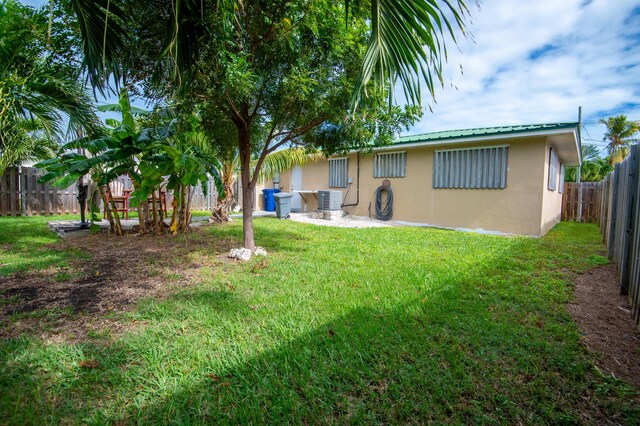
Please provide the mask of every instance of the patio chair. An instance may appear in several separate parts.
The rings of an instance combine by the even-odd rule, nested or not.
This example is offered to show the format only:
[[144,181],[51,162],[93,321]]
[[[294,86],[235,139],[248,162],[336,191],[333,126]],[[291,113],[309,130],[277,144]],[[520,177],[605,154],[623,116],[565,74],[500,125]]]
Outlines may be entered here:
[[[124,213],[125,219],[129,219],[129,211],[130,207],[129,202],[130,195],[133,190],[129,189],[124,189],[124,184],[116,181],[109,184],[113,198],[113,202],[116,207],[116,211],[119,213]],[[106,201],[110,206],[111,202],[109,196],[109,192],[106,195]],[[107,206],[104,207],[103,217],[107,218],[106,217],[106,212]]]

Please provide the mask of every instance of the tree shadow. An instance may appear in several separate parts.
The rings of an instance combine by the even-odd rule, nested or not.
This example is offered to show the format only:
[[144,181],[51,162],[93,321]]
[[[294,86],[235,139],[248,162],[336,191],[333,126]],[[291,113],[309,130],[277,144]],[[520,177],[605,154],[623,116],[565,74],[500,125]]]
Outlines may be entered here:
[[[254,218],[254,237],[257,246],[262,246],[268,251],[272,250],[279,251],[286,251],[294,249],[297,251],[305,251],[304,243],[312,240],[309,230],[313,227],[306,227],[295,222],[268,217],[266,218]],[[238,245],[242,245],[243,237],[243,232],[241,227],[235,226],[230,226],[226,225],[212,227],[209,232],[220,238],[230,238],[236,240]],[[269,226],[262,226],[268,222]]]
[[[335,311],[328,314],[303,298],[312,292],[314,283],[300,284],[299,308],[274,311],[236,294],[218,293],[210,289],[191,289],[162,301],[150,300],[133,315],[146,325],[120,338],[82,344],[82,356],[97,360],[100,365],[90,371],[78,370],[77,346],[64,347],[66,364],[58,365],[53,360],[57,348],[46,347],[51,356],[37,356],[37,342],[26,338],[5,342],[0,357],[1,388],[5,390],[4,413],[22,404],[27,411],[10,420],[27,419],[29,415],[97,423],[216,423],[227,424],[262,423],[520,423],[599,422],[607,413],[593,395],[594,381],[589,372],[589,363],[578,344],[578,335],[562,306],[567,276],[549,270],[548,262],[557,258],[560,266],[579,261],[585,267],[578,251],[573,258],[558,258],[561,249],[551,247],[549,253],[539,254],[540,240],[508,239],[474,259],[456,259],[457,265],[435,258],[424,264],[396,262],[391,270],[372,262],[366,239],[388,238],[383,230],[348,234],[343,238],[363,237],[361,258],[377,266],[370,271],[386,274],[376,277],[376,287],[360,282],[334,282],[313,295],[327,298],[321,307]],[[299,280],[299,275],[284,276],[286,265],[273,264],[265,274],[266,281]],[[48,376],[61,374],[54,400],[46,400]],[[442,245],[443,253],[459,250],[428,232],[424,244]],[[46,376],[33,369],[35,358],[51,362]],[[330,280],[338,266],[315,271],[318,280]],[[20,401],[47,401],[40,404],[19,401],[19,383],[29,388]],[[421,251],[419,246],[392,256],[411,258],[411,251]],[[445,271],[437,281],[431,280],[433,267]],[[464,236],[462,244],[478,238]]]
[[[500,250],[496,250],[461,271],[454,271],[430,290],[418,285],[414,299],[405,302],[356,307],[271,349],[259,351],[230,366],[212,365],[172,392],[161,395],[141,410],[128,411],[118,421],[240,424],[321,423],[520,423],[599,422],[609,418],[608,407],[594,399],[592,392],[595,379],[590,373],[590,364],[578,344],[578,334],[563,308],[567,274],[560,280],[546,263],[555,259],[562,250],[557,247],[542,255],[538,262],[531,263],[532,250],[539,249],[540,241],[513,239]],[[403,265],[394,274],[399,277],[416,274],[416,265]],[[558,300],[550,303],[548,297],[554,293]],[[563,259],[560,263],[571,263],[573,259]]]

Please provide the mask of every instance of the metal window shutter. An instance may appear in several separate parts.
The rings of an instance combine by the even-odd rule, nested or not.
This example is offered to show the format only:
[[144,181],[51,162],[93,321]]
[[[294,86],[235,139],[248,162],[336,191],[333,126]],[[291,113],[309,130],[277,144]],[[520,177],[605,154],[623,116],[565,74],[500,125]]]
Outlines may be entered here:
[[329,187],[338,187],[342,188],[347,187],[348,181],[348,158],[339,158],[337,159],[329,159]]
[[464,189],[506,189],[507,181],[508,159],[508,146],[499,146],[497,147],[470,148],[434,151],[433,179],[433,188]]
[[406,152],[394,152],[390,153],[377,153],[374,159],[373,176],[375,178],[397,178],[406,176]]

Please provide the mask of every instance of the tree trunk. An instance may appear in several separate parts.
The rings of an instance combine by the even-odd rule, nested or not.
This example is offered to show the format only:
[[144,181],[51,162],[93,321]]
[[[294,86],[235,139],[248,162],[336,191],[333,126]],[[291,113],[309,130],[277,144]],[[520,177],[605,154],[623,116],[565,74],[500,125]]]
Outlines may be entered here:
[[139,216],[140,214],[142,218],[141,225],[141,231],[146,232],[146,228],[150,221],[149,206],[148,201],[143,201],[143,202],[140,203],[139,211],[140,210]]
[[172,202],[172,215],[170,224],[169,228],[172,235],[177,235],[177,217],[178,201],[177,197],[174,196]]
[[224,195],[222,196],[218,194],[216,206],[212,210],[213,219],[221,222],[225,222],[229,221],[229,215],[235,202],[234,197],[234,187],[233,175],[229,176],[225,173],[222,179],[224,191]]
[[144,213],[141,205],[138,205],[137,210],[138,213],[139,231],[142,234],[146,233],[146,229],[145,222]]
[[186,201],[187,203],[186,194],[186,187],[184,184],[180,184],[180,205],[178,219],[178,230],[184,232],[187,230],[186,217]]
[[252,215],[254,206],[254,197],[253,199],[254,186],[251,180],[251,155],[250,132],[248,124],[239,127],[239,147],[241,170],[242,198],[243,222],[243,231],[244,247],[254,252],[255,248],[253,223],[253,219]]
[[[143,234],[146,232],[146,223],[147,217],[144,210],[142,203],[137,206],[139,228],[139,232]],[[135,180],[131,179],[133,186],[134,192],[138,191],[140,187],[139,183]]]
[[160,233],[160,224],[158,218],[157,209],[157,205],[155,191],[153,191],[151,195],[152,197],[152,209],[153,225],[154,229],[157,234]]
[[191,210],[192,194],[192,190],[191,186],[187,186],[187,193],[186,214],[186,227],[190,226],[191,220]]
[[[157,195],[158,201],[158,213],[161,224],[164,224],[164,220],[166,216],[167,213],[164,211],[163,206],[163,199],[162,192],[161,188],[159,189],[158,190],[158,197]],[[164,225],[161,226],[164,228]]]

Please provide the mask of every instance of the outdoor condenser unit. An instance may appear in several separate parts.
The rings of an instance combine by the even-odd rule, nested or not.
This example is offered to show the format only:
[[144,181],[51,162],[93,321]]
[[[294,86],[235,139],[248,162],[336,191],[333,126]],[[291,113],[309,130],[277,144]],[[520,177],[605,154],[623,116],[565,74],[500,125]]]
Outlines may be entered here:
[[342,191],[324,190],[318,190],[318,210],[340,210],[342,201]]

